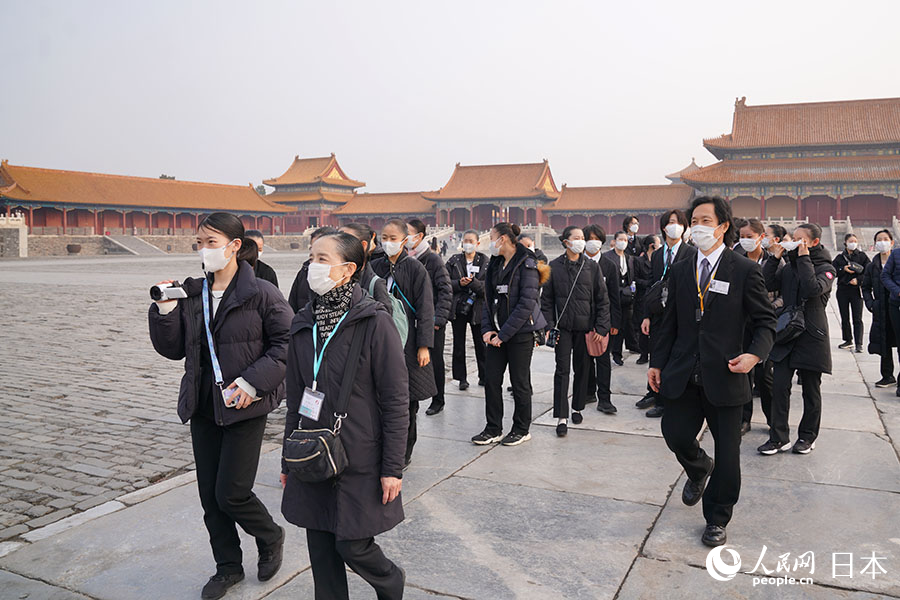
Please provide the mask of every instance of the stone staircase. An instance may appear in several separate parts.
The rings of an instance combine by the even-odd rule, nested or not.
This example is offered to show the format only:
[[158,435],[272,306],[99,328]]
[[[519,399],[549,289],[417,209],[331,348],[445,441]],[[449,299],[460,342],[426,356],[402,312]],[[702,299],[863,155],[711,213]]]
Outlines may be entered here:
[[[166,252],[138,237],[129,235],[110,235],[103,238],[112,243],[113,247],[122,249],[124,253],[142,256],[165,255]],[[110,253],[116,253],[111,251]]]

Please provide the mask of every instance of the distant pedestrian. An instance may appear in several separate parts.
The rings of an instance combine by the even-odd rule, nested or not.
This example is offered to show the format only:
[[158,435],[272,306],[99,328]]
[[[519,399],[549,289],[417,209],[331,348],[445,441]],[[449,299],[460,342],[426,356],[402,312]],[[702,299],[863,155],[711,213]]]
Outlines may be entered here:
[[275,270],[270,266],[261,260],[263,254],[264,242],[264,238],[262,232],[258,230],[247,230],[244,236],[251,239],[258,245],[258,253],[256,262],[254,266],[254,271],[257,277],[270,282],[277,288],[278,284],[277,276]]

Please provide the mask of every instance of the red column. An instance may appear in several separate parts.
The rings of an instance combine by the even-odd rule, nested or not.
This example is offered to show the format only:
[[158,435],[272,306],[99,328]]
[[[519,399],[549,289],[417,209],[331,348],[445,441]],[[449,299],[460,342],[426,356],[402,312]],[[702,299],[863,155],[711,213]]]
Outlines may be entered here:
[[98,209],[94,209],[93,211],[94,215],[94,234],[99,236],[98,232],[99,228]]
[[125,211],[121,211],[121,219],[122,231],[123,235],[125,234],[126,224],[126,218]]
[[193,215],[194,225],[194,230],[197,230],[199,226],[199,214],[194,213],[196,214]]
[[11,217],[11,205],[7,204],[6,207],[6,214],[7,218]]
[[842,200],[840,195],[836,195],[835,214],[836,212],[835,218],[839,220],[843,218],[842,211],[842,206],[841,202]]
[[33,207],[29,205],[28,212],[28,230],[29,234],[31,234],[33,227]]
[[254,229],[259,229],[258,220],[259,219],[258,215],[254,215]]
[[765,207],[765,197],[761,195],[760,200],[760,220],[765,219],[766,214]]
[[62,223],[63,235],[66,235],[67,225],[67,209],[63,207],[62,212]]
[[171,235],[175,235],[175,232],[177,217],[176,213],[173,211],[171,214]]

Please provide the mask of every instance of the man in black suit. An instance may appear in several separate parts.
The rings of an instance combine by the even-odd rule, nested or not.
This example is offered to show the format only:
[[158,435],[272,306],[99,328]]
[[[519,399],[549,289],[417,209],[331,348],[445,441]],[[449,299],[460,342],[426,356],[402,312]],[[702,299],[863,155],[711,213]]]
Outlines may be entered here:
[[623,221],[623,226],[622,230],[627,234],[627,240],[626,253],[633,257],[639,256],[642,252],[642,248],[641,239],[637,235],[640,226],[638,217],[635,215],[628,215]]
[[[258,258],[254,267],[256,277],[270,282],[278,288],[277,275],[271,266],[263,262]],[[262,232],[258,230],[246,230],[245,237],[250,238],[257,244],[258,250],[258,257],[261,257],[263,253],[264,241]]]
[[[681,209],[672,209],[662,215],[659,222],[660,230],[663,236],[664,244],[651,258],[651,282],[657,282],[668,276],[670,268],[675,264],[684,260],[691,262],[695,260],[697,253],[696,248],[683,241],[683,235],[688,225],[687,217]],[[649,408],[645,416],[652,418],[660,418],[664,414],[665,400],[651,389],[648,384],[646,395],[634,405],[640,409]],[[648,307],[645,303],[644,307],[644,316],[641,326],[641,332],[651,338],[650,346],[652,350],[653,325],[658,321],[659,316],[649,314]]]
[[[687,478],[682,494],[682,501],[690,507],[702,499],[706,527],[700,540],[709,547],[726,544],[726,528],[740,493],[740,432],[743,406],[750,398],[749,371],[769,354],[772,347],[776,321],[760,266],[730,250],[738,234],[732,227],[732,213],[728,203],[719,197],[699,197],[692,202],[690,213],[692,237],[699,250],[696,261],[682,261],[672,267],[669,278],[667,305],[651,339],[651,358],[648,381],[652,389],[668,400],[662,422],[662,431],[667,444],[685,470]],[[715,442],[715,458],[708,457],[696,439],[706,420]],[[745,326],[753,333],[744,351]]]

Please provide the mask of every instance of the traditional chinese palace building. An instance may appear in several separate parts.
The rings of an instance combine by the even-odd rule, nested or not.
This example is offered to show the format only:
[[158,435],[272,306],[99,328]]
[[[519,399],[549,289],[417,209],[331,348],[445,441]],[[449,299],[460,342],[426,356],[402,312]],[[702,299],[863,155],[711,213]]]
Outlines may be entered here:
[[731,133],[704,140],[704,145],[720,162],[682,174],[681,180],[695,188],[702,194],[719,195],[731,201],[736,216],[772,219],[800,219],[827,225],[830,217],[851,220],[853,225],[870,226],[890,225],[893,216],[900,214],[900,98],[795,104],[751,106],[742,98],[735,103]]
[[206,214],[217,211],[229,211],[239,216],[247,228],[255,228],[271,234],[284,232],[284,215],[292,211],[261,196],[250,186],[240,186],[102,174],[11,165],[5,159],[0,165],[0,205],[7,215],[22,212],[31,234],[72,234],[193,235],[199,222]]

